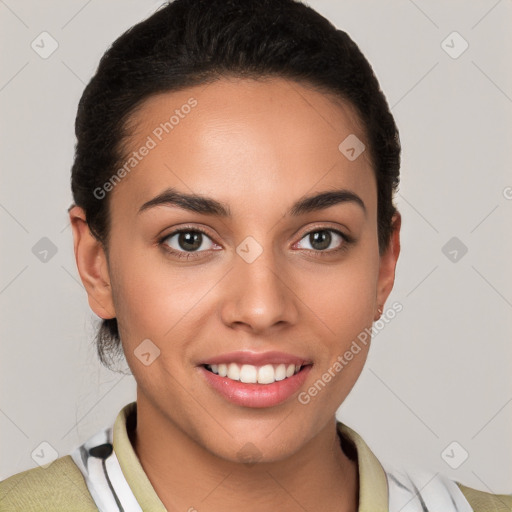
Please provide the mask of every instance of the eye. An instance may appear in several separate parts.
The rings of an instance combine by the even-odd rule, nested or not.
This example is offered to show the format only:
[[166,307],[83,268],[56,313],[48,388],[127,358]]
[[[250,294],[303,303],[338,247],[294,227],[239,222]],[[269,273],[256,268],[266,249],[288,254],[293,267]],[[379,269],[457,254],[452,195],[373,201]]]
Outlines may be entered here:
[[[323,228],[321,229],[316,229],[306,234],[301,240],[306,240],[310,247],[298,247],[319,252],[325,252],[330,254],[337,251],[346,249],[351,242],[352,244],[352,238],[338,230]],[[330,250],[326,250],[334,243],[335,247]]]
[[194,257],[193,253],[204,252],[212,249],[215,244],[205,232],[197,228],[182,228],[171,233],[160,239],[159,244],[163,246],[168,251],[177,257],[191,259],[189,258]]

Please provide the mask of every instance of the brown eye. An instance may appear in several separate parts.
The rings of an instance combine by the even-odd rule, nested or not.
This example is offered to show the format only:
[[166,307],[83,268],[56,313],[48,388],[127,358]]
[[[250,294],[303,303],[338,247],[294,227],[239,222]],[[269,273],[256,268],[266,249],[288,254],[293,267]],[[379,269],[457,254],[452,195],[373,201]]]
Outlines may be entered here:
[[[309,243],[310,247],[300,247],[305,249],[323,252],[334,252],[349,243],[349,238],[337,230],[331,229],[317,229],[306,234],[300,241],[305,240]],[[334,247],[330,246],[334,243]],[[330,248],[330,250],[326,250]]]
[[197,229],[181,229],[170,234],[161,240],[161,244],[165,246],[173,253],[190,253],[207,251],[212,248],[213,243],[208,235],[202,231]]

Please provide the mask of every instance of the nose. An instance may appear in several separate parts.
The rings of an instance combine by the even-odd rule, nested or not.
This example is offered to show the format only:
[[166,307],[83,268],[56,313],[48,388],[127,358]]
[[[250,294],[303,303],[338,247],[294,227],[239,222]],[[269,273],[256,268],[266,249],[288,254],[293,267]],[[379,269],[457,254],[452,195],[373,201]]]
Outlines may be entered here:
[[234,258],[234,266],[224,283],[222,311],[221,311],[223,322],[228,326],[260,334],[294,324],[298,318],[299,293],[294,288],[293,278],[284,268],[277,266],[272,250],[263,250],[259,256],[252,261],[241,252],[242,256],[237,253]]

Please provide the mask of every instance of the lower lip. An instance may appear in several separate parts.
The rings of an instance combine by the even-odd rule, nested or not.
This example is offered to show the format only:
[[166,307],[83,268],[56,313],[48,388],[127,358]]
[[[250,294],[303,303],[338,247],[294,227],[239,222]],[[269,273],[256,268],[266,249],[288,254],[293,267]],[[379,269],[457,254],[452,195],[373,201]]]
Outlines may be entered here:
[[308,374],[311,369],[311,365],[306,365],[299,372],[291,377],[269,384],[251,384],[233,380],[226,377],[222,377],[208,370],[204,367],[200,365],[199,369],[213,389],[229,401],[237,405],[254,408],[262,408],[275,406],[280,404],[287,400],[298,391],[303,384]]

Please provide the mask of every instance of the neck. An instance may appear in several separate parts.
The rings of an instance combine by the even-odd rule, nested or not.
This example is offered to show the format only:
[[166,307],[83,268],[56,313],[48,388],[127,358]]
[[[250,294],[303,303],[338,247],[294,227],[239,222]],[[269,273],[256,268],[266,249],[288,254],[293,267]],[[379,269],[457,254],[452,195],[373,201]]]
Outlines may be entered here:
[[145,472],[159,498],[168,510],[196,510],[203,512],[223,510],[227,512],[243,509],[248,512],[270,509],[278,509],[286,512],[324,509],[345,512],[356,512],[358,507],[358,462],[349,458],[342,449],[334,417],[312,440],[291,456],[283,460],[250,464],[229,461],[216,456],[197,443],[173,423],[157,414],[144,402],[137,402],[138,413],[136,430],[130,433],[131,442]]

